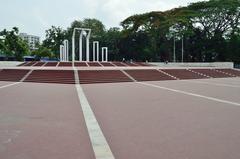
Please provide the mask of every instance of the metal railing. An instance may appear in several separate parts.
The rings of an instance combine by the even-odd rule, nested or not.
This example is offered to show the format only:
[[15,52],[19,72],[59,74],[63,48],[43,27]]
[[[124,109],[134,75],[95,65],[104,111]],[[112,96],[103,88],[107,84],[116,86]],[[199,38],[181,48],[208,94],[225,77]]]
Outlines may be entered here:
[[240,69],[240,63],[234,63],[234,68]]

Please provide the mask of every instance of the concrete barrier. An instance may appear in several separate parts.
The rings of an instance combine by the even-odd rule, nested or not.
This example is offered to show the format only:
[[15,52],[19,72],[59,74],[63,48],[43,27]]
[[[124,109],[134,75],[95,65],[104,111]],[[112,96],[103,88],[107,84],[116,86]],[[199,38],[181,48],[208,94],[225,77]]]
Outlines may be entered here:
[[165,64],[167,63],[154,62],[150,62],[152,63],[148,63],[150,64],[161,67],[210,67],[225,68],[233,68],[234,66],[233,62],[221,62],[205,63],[171,63]]
[[20,64],[24,62],[14,61],[0,61],[0,68],[3,67],[15,67]]

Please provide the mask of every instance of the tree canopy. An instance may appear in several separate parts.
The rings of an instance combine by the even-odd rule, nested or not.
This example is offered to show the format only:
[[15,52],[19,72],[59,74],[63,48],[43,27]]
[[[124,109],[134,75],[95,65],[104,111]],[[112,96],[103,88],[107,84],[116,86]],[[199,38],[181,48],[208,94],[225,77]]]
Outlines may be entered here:
[[[145,34],[145,43],[151,40],[151,45],[141,45],[142,54],[146,49],[151,51],[155,54],[150,56],[157,61],[159,56],[161,60],[172,60],[173,44],[173,38],[177,39],[177,43],[178,57],[180,52],[180,40],[183,36],[185,44],[185,54],[184,59],[187,61],[221,61],[230,60],[239,62],[239,58],[234,58],[230,55],[234,52],[232,44],[233,38],[235,42],[234,47],[237,42],[239,47],[240,46],[238,42],[240,32],[240,0],[212,0],[194,3],[184,7],[175,8],[164,12],[153,12],[132,16],[124,20],[121,24],[124,29],[125,37],[131,37],[140,33]],[[128,47],[134,48],[130,42]],[[140,58],[140,55],[135,56]]]
[[22,60],[22,59],[24,55],[28,55],[30,53],[29,48],[26,42],[19,37],[18,35],[19,31],[17,27],[13,27],[12,30],[9,31],[5,29],[4,30],[0,32],[0,38],[1,36],[0,43],[0,53],[7,56],[11,57],[15,57],[18,60]]
[[[60,27],[53,26],[46,31],[46,37],[39,49],[32,53],[41,56],[55,57],[59,58],[59,47],[65,39],[69,40],[69,45],[71,46],[73,29],[76,27],[92,29],[90,42],[95,41],[99,41],[101,47],[109,46],[110,60],[120,60],[124,58],[128,60],[132,59],[139,61],[173,61],[174,49],[176,52],[176,60],[181,62],[182,44],[183,42],[184,58],[184,62],[229,61],[240,62],[240,0],[210,0],[201,2],[192,3],[187,6],[175,8],[165,11],[157,11],[141,14],[133,15],[127,18],[120,23],[121,28],[115,27],[107,29],[102,22],[96,19],[86,19],[73,21],[68,28],[64,29]],[[11,31],[3,30],[0,34],[0,52],[4,52],[5,54],[15,56],[19,59],[24,55],[29,54],[29,50],[25,42],[18,37],[18,29],[14,27]],[[80,34],[77,32],[76,40]],[[78,47],[75,51],[78,52]],[[71,52],[71,47],[69,51]],[[175,49],[174,48],[175,41]]]

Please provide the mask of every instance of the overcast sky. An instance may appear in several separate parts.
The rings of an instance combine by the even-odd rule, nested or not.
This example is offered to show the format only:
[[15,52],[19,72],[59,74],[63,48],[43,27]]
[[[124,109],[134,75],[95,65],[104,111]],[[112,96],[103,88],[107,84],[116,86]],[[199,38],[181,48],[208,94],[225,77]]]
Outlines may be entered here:
[[181,6],[185,6],[190,3],[200,1],[198,0],[0,0],[0,30],[5,28],[9,29],[15,26],[19,27],[20,32],[27,32],[25,33],[41,36],[41,38],[45,38],[45,30],[49,28],[53,25],[56,26],[60,26],[64,29],[68,27],[73,20],[81,20],[84,18],[96,18],[102,21],[107,28],[115,26],[119,26],[120,22],[129,16],[136,14],[143,13],[151,11],[162,11],[170,9],[176,7]]

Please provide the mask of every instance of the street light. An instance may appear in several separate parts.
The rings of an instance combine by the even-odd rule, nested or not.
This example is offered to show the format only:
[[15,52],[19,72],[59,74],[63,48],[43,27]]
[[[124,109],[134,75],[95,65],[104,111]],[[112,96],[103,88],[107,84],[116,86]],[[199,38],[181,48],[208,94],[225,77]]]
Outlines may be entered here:
[[181,60],[183,64],[184,58],[184,36],[182,34],[182,60]]
[[174,41],[173,48],[173,62],[176,62],[176,42],[175,35],[174,33],[173,40]]

